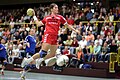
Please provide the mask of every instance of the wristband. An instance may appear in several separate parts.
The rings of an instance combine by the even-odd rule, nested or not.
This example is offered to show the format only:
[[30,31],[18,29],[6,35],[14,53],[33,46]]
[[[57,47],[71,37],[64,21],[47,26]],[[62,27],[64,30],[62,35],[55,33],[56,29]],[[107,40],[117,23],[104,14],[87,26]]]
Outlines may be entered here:
[[36,16],[33,16],[34,21],[38,20]]

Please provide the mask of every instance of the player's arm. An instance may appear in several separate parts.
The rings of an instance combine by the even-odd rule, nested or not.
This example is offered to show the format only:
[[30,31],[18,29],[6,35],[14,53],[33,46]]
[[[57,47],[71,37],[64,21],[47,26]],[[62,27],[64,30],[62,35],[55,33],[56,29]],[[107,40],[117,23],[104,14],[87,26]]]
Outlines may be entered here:
[[72,30],[73,31],[77,32],[75,33],[81,33],[79,31],[74,28],[73,27],[73,26],[68,24],[67,22],[65,25],[65,27],[66,27]]
[[25,48],[27,47],[25,46],[30,47],[29,38],[29,37],[28,35],[25,39],[24,44],[23,42],[23,47]]
[[1,51],[3,48],[0,48]]
[[33,16],[33,18],[35,22],[35,24],[37,24],[39,26],[45,25],[40,21],[39,22],[36,16]]
[[35,22],[36,25],[37,23],[37,26],[41,26],[44,25],[40,20],[39,22],[35,14],[35,10],[33,13],[33,18]]

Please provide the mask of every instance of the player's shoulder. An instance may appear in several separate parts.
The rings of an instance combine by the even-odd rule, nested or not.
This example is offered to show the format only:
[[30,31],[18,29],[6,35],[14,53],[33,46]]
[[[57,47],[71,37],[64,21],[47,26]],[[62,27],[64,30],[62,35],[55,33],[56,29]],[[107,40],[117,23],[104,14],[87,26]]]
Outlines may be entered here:
[[57,16],[59,17],[63,17],[63,16],[58,14]]
[[44,18],[51,17],[51,15],[46,15],[48,16],[44,16]]
[[30,38],[32,36],[28,35],[27,34],[26,38]]

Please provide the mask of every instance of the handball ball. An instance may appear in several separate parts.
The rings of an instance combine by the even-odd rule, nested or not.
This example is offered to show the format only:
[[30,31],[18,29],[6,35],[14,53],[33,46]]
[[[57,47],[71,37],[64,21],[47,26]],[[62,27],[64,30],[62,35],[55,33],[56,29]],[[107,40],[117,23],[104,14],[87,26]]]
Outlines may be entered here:
[[30,7],[27,11],[27,15],[29,16],[33,16],[34,12],[35,11],[31,8]]

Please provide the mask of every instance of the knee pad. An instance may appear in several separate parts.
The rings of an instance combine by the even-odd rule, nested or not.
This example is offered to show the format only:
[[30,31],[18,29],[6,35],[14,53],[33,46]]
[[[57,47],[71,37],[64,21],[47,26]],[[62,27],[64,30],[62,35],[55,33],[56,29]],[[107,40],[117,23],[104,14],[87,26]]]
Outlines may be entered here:
[[31,64],[30,67],[30,69],[35,69],[36,67],[36,65],[35,64]]
[[46,56],[47,54],[47,52],[43,50],[41,51],[40,51],[39,55],[40,53],[40,58],[42,58]]
[[7,62],[3,62],[3,64],[5,67],[8,63]]
[[30,64],[26,65],[25,64],[24,70],[26,70],[30,69]]

